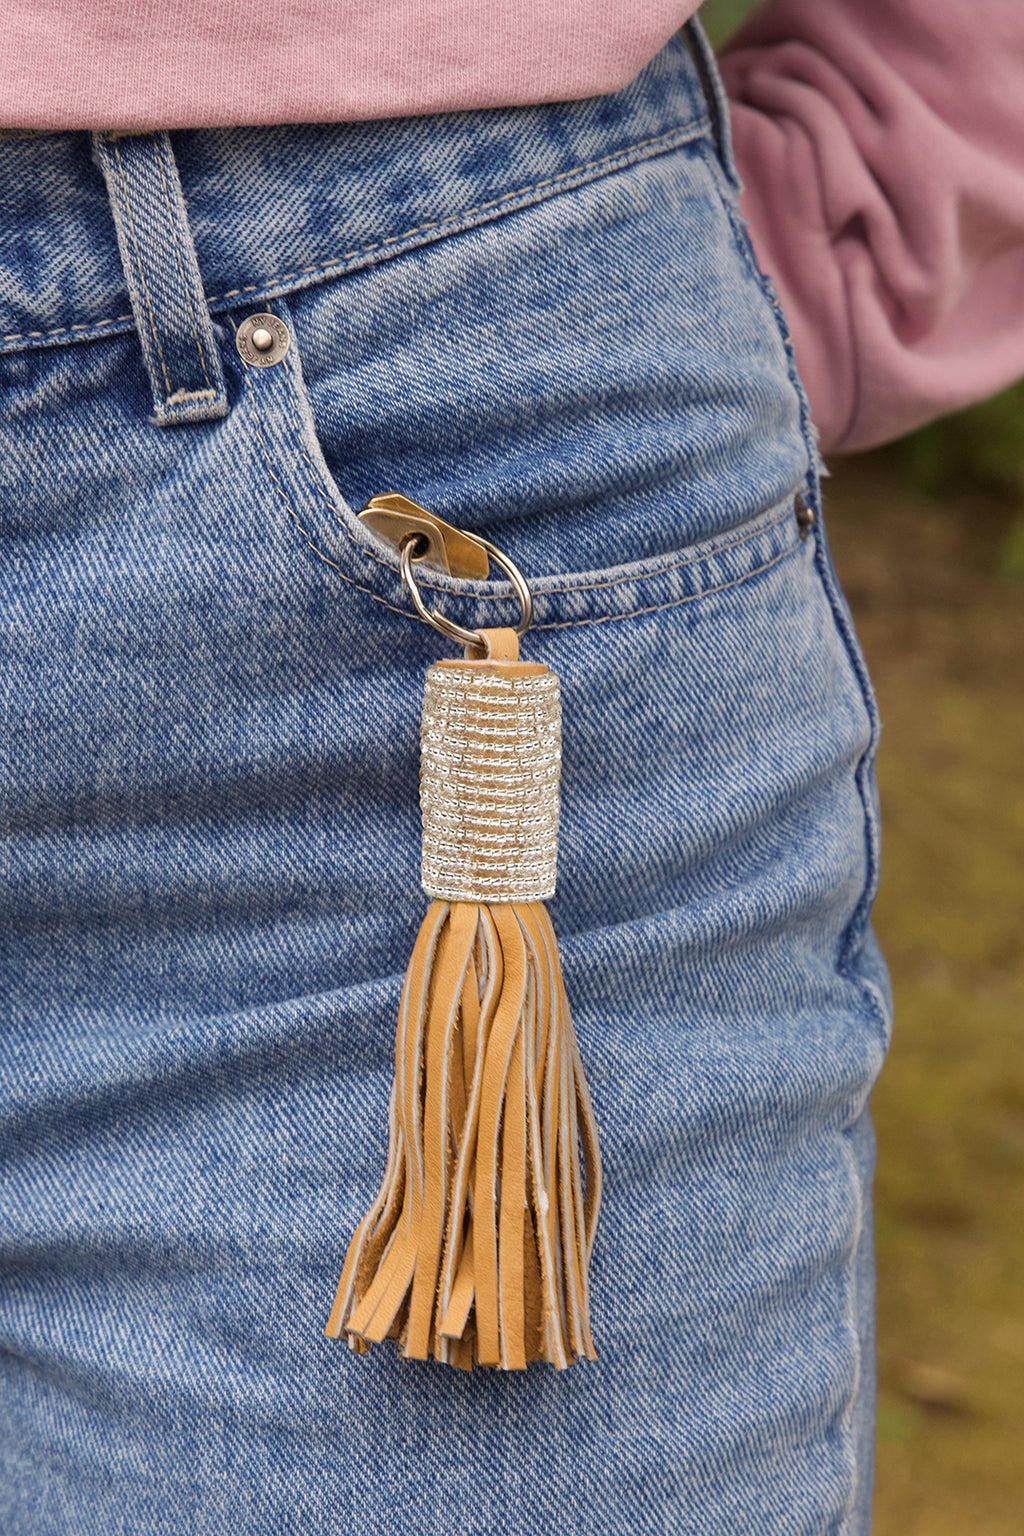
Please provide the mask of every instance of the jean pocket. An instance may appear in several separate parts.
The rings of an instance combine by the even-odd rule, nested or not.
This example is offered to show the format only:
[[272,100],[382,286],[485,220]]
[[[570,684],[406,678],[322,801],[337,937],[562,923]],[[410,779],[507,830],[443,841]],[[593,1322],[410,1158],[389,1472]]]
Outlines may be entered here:
[[[245,371],[243,397],[278,491],[279,513],[308,554],[372,596],[406,611],[395,556],[359,523],[354,510],[379,491],[400,491],[451,522],[489,537],[519,563],[537,597],[537,626],[595,622],[665,607],[743,578],[788,551],[799,536],[793,500],[808,471],[799,408],[777,327],[719,195],[712,145],[702,137],[497,220],[274,303],[293,334],[293,348],[280,367]],[[507,586],[452,581],[431,575],[425,582],[468,602],[467,624],[508,621]]]

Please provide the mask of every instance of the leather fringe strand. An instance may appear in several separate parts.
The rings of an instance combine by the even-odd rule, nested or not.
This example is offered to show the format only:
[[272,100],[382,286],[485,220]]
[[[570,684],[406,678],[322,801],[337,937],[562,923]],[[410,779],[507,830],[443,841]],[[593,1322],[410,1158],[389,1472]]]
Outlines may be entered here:
[[543,1359],[561,1369],[579,1358],[596,1359],[589,1326],[588,1271],[602,1189],[596,1126],[565,994],[556,939],[543,903],[487,904],[433,900],[422,926],[406,974],[399,1016],[386,1174],[375,1202],[352,1239],[326,1332],[333,1339],[344,1333],[356,1352],[391,1338],[409,1359],[434,1359],[469,1370],[474,1363],[509,1370]]

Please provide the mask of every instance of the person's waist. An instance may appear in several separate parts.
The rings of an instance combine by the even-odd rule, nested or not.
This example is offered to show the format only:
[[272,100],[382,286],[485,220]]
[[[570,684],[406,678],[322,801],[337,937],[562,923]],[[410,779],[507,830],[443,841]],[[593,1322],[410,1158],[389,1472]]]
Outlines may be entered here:
[[[214,313],[245,307],[321,282],[494,219],[704,134],[709,128],[708,106],[698,72],[684,43],[675,38],[627,88],[613,96],[550,105],[345,124],[185,131],[171,135],[207,300]],[[0,267],[0,351],[62,344],[129,330],[133,322],[110,204],[87,133],[0,136],[0,189],[4,235]]]

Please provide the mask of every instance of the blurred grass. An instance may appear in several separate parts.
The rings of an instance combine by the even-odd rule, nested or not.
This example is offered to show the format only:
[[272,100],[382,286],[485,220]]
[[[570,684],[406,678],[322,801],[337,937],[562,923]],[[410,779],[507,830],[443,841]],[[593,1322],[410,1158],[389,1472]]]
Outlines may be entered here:
[[[873,1100],[879,1148],[876,1200],[880,1390],[874,1536],[1021,1536],[1024,1531],[1024,552],[1024,389],[1024,382],[876,453],[835,463],[826,488],[827,521],[837,564],[875,681],[884,727],[879,764],[885,862],[875,922],[893,974],[897,1015],[893,1047]],[[706,0],[699,14],[717,48],[755,7],[755,0]]]
[[1013,515],[1008,518],[995,553],[996,568],[1004,575],[1024,579],[1024,380],[1008,389],[957,414],[924,427],[902,441],[895,457],[902,480],[909,488],[948,501],[963,493],[991,491],[1000,505],[1012,506]]
[[700,19],[713,46],[717,49],[737,26],[756,8],[757,0],[705,0],[700,9]]
[[1016,499],[966,492],[940,500],[906,488],[900,447],[836,463],[826,489],[827,519],[835,557],[873,673],[884,725],[879,771],[884,827],[884,866],[875,922],[895,979],[896,1025],[893,1048],[873,1100],[879,1147],[877,1210],[880,1401],[875,1536],[1021,1536],[1024,1527],[1024,901],[1024,592],[999,572],[997,557],[1016,515]]

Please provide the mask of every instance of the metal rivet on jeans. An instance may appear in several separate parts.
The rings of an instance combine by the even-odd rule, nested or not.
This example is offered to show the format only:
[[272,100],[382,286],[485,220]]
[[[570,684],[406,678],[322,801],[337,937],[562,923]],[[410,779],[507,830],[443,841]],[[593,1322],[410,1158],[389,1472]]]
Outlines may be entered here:
[[801,539],[806,540],[810,531],[815,525],[816,520],[814,511],[806,503],[802,495],[798,492],[794,498],[794,511]]
[[290,332],[278,317],[268,313],[258,313],[245,319],[236,331],[236,346],[240,356],[248,365],[262,368],[272,366],[284,358],[290,346]]

